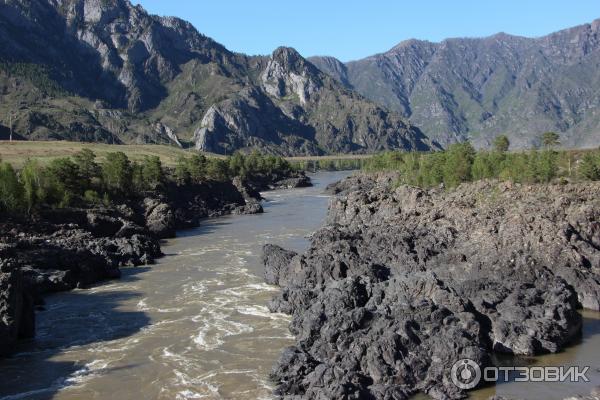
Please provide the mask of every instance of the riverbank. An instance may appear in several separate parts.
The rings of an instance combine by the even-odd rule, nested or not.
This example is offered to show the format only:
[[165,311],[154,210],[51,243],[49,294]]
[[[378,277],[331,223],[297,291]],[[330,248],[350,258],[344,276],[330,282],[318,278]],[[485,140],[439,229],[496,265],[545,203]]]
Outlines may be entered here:
[[310,186],[310,180],[303,174],[295,172],[285,176],[261,176],[256,179],[243,181],[239,178],[224,182],[208,181],[199,184],[169,185],[164,190],[109,206],[99,205],[87,208],[46,209],[29,218],[14,218],[0,222],[0,355],[6,355],[12,351],[14,343],[19,339],[30,338],[35,335],[35,307],[43,307],[43,296],[49,293],[86,287],[98,281],[120,278],[121,267],[153,264],[156,258],[161,257],[160,240],[174,237],[177,230],[195,227],[204,218],[230,214],[251,214],[263,212],[259,190]]
[[312,236],[310,248],[301,255],[275,246],[265,246],[266,283],[281,285],[283,291],[270,302],[269,310],[292,315],[290,329],[298,343],[283,352],[271,376],[278,386],[275,393],[285,399],[344,398],[405,399],[421,391],[436,399],[464,397],[465,393],[452,384],[449,374],[456,360],[470,358],[483,367],[492,364],[493,353],[528,355],[558,352],[578,337],[582,323],[578,308],[600,309],[600,204],[597,200],[600,184],[524,185],[483,181],[459,186],[456,190],[424,189],[407,186],[394,187],[395,179],[389,175],[353,177],[329,190],[341,194],[331,205],[326,225]]
[[244,400],[271,399],[273,387],[268,379],[269,371],[283,348],[292,344],[293,339],[288,330],[289,316],[269,313],[266,305],[277,289],[264,283],[261,251],[264,244],[273,243],[299,251],[306,250],[309,235],[322,225],[330,198],[322,193],[327,185],[346,176],[346,172],[321,172],[310,177],[314,187],[262,192],[264,214],[230,215],[202,220],[199,227],[177,232],[177,238],[161,241],[161,250],[166,254],[149,267],[124,268],[120,279],[94,285],[86,289],[55,293],[45,296],[44,311],[36,312],[37,335],[35,339],[20,341],[15,346],[16,354],[0,360],[0,399],[63,400],[100,399],[118,396],[119,400],[156,399],[229,399]]

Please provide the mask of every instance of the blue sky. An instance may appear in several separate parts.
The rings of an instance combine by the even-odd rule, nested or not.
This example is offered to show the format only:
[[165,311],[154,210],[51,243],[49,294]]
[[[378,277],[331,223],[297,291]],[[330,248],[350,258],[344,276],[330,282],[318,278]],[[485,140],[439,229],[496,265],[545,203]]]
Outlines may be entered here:
[[267,54],[280,45],[295,47],[303,56],[322,55],[332,55],[344,61],[357,59],[387,50],[403,40],[413,38],[437,41],[450,37],[482,37],[502,31],[513,34],[527,36],[540,36],[554,31],[588,22],[600,17],[600,0],[505,0],[501,1],[479,0],[395,0],[300,0],[133,0],[153,14],[176,16],[192,22],[199,31],[221,43],[231,50],[251,54]]

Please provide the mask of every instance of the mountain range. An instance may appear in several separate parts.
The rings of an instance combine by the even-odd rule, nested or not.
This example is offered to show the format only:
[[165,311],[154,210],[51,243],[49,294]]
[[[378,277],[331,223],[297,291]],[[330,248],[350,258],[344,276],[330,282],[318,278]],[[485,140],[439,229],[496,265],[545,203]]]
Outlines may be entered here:
[[467,140],[479,147],[488,147],[499,133],[508,135],[513,149],[537,146],[542,132],[558,131],[563,145],[571,147],[597,147],[600,139],[600,20],[538,38],[525,38],[502,33],[486,38],[451,38],[438,43],[415,40],[404,41],[385,53],[345,63],[331,57],[313,57],[306,59],[292,48],[280,47],[267,56],[252,56],[236,53],[198,32],[191,24],[178,18],[153,16],[126,0],[0,0],[0,139],[7,138],[12,130],[14,139],[67,140],[112,143],[165,143],[223,154],[253,148],[280,155],[311,155],[342,153],[368,153],[387,149],[428,150]]
[[500,33],[486,38],[462,38],[448,39],[438,43],[416,40],[404,41],[385,53],[346,63],[331,57],[310,57],[310,61],[346,87],[355,90],[388,109],[399,113],[421,128],[427,136],[443,145],[459,141],[469,140],[479,147],[488,147],[497,135],[502,134],[509,136],[513,148],[525,148],[537,145],[541,132],[552,131],[560,133],[562,144],[571,147],[597,147],[600,142],[600,19],[591,23],[564,30],[539,38],[527,38]]
[[0,134],[5,138],[12,124],[14,137],[28,139],[61,139],[115,143],[168,143],[226,154],[238,149],[258,148],[267,152],[284,155],[369,152],[387,149],[429,149],[432,145],[419,129],[413,126],[397,113],[391,112],[349,89],[318,69],[291,48],[280,47],[269,56],[248,56],[228,51],[225,47],[198,32],[191,24],[177,18],[150,15],[140,6],[135,6],[126,0],[1,0],[0,5]]

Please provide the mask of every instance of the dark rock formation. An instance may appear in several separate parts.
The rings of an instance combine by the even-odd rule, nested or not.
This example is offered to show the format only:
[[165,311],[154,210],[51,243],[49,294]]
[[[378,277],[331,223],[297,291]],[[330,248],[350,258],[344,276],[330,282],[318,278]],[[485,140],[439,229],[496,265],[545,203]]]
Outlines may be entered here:
[[297,337],[297,344],[283,353],[272,374],[279,395],[286,399],[344,398],[405,399],[419,390],[439,399],[460,398],[464,395],[451,381],[449,375],[453,363],[463,358],[470,358],[488,366],[492,352],[528,355],[558,351],[579,334],[582,319],[575,309],[581,306],[598,310],[600,306],[600,207],[596,200],[600,186],[595,184],[526,186],[487,182],[463,185],[450,193],[437,189],[426,190],[405,186],[394,188],[392,176],[356,176],[337,186],[347,194],[332,201],[326,225],[312,236],[310,249],[300,256],[274,246],[265,247],[266,280],[282,286],[282,292],[269,303],[270,310],[292,314],[290,329]]
[[145,210],[145,215],[146,225],[149,231],[155,236],[159,238],[175,237],[176,227],[176,221],[174,213],[169,205],[157,199],[149,198],[144,199],[143,205]]
[[8,354],[13,348],[14,343],[21,338],[29,338],[33,336],[35,330],[34,309],[32,297],[24,290],[23,278],[21,270],[12,266],[9,260],[0,258],[0,356]]
[[247,188],[260,196],[258,192],[262,191],[282,189],[292,189],[312,186],[312,183],[309,177],[302,171],[294,171],[283,174],[270,174],[253,176],[250,180],[244,182]]

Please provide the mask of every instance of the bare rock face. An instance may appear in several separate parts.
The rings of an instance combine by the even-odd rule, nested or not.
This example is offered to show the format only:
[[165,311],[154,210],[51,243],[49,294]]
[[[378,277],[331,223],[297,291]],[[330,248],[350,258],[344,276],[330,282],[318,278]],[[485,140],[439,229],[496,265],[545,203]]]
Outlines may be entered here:
[[319,74],[317,69],[309,63],[304,60],[295,50],[283,47],[276,49],[269,61],[261,76],[262,86],[268,94],[277,98],[283,98],[287,96],[297,96],[301,105],[305,105],[310,100],[311,96],[321,88],[323,84],[319,79]]
[[270,310],[292,314],[291,332],[296,335],[297,344],[284,352],[273,371],[278,393],[284,399],[345,398],[404,399],[420,390],[438,399],[461,398],[464,394],[451,383],[449,375],[453,363],[463,358],[471,358],[486,366],[493,352],[530,355],[560,350],[579,333],[582,320],[576,308],[583,306],[597,310],[600,296],[600,267],[597,225],[600,218],[600,207],[596,200],[600,184],[523,186],[492,182],[466,184],[451,192],[395,185],[390,177],[354,176],[339,186],[344,194],[332,200],[326,225],[312,236],[311,245],[305,254],[298,255],[273,246],[265,247],[265,275],[268,282],[280,285],[283,291],[270,302]]

